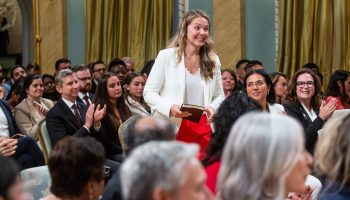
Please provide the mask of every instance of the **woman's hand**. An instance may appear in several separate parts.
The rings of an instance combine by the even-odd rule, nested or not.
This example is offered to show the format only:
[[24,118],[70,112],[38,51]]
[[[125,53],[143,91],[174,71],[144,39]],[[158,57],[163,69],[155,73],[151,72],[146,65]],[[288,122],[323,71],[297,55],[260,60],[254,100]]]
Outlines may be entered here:
[[327,105],[325,101],[322,102],[320,109],[319,117],[323,120],[325,121],[326,120],[332,115],[336,107],[337,98],[333,98],[327,103]]
[[310,186],[307,186],[306,189],[306,191],[300,194],[293,193],[289,194],[287,199],[296,200],[312,200],[312,195],[313,191]]
[[180,106],[175,104],[174,103],[171,107],[170,112],[170,117],[174,117],[179,118],[187,117],[191,115],[192,114],[186,111],[183,112],[180,110]]
[[17,147],[17,139],[6,138],[4,137],[0,137],[0,155],[7,157],[12,155],[15,154]]
[[214,107],[209,106],[207,107],[206,107],[204,111],[207,116],[208,123],[209,121],[210,123],[213,119],[213,115],[214,117],[215,112],[213,108]]

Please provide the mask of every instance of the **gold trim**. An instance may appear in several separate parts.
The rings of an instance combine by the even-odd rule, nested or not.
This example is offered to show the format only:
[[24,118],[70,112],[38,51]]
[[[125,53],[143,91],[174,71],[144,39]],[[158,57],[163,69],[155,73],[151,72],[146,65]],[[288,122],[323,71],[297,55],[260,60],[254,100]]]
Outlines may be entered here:
[[40,65],[40,44],[41,40],[40,35],[39,22],[40,24],[39,17],[39,0],[33,0],[33,13],[34,35],[34,63]]

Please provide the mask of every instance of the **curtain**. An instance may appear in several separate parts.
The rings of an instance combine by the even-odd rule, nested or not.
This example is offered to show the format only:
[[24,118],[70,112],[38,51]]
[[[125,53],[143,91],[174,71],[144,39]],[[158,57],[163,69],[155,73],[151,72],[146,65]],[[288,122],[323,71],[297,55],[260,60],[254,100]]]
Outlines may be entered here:
[[114,58],[121,58],[126,56],[131,57],[134,61],[136,71],[140,71],[145,63],[150,59],[154,59],[159,51],[166,47],[171,37],[173,18],[173,0],[85,0],[85,19],[86,37],[85,42],[86,54],[85,56],[86,62],[101,60],[107,64]]
[[318,65],[324,77],[324,83],[328,83],[331,73],[338,69],[350,69],[350,57],[349,53],[350,45],[349,37],[350,19],[350,1],[342,0],[291,0],[289,1],[279,0],[279,16],[278,20],[279,26],[278,34],[279,36],[278,41],[277,64],[276,62],[277,70],[285,73],[290,76],[301,68],[306,63],[312,62]]

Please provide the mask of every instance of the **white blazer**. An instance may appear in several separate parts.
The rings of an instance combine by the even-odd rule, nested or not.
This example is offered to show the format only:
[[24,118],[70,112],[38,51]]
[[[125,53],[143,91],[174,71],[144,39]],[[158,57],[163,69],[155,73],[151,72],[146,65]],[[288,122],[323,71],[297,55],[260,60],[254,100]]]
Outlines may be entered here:
[[[146,83],[143,94],[145,100],[155,111],[154,116],[158,116],[169,117],[170,109],[173,104],[181,105],[183,103],[185,94],[185,71],[184,54],[179,64],[176,63],[177,57],[177,48],[169,48],[160,51],[156,59]],[[213,79],[210,78],[207,80],[202,79],[204,87],[203,86],[204,94],[204,101],[205,107],[210,106],[216,111],[224,99],[224,94],[222,84],[220,68],[221,64],[219,59],[216,55],[216,64]]]

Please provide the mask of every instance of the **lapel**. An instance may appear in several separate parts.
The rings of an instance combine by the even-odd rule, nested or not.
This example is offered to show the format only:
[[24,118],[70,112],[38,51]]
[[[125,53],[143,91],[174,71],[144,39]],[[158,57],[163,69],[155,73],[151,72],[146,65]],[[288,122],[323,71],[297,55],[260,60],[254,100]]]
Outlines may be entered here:
[[80,114],[81,120],[83,124],[85,123],[85,119],[87,108],[85,104],[78,102],[77,101],[77,106]]
[[[173,88],[175,92],[176,91],[178,90],[180,95],[181,95],[181,98],[180,98],[182,102],[184,101],[185,93],[185,86],[186,78],[185,80],[186,73],[184,53],[182,53],[182,58],[180,62],[177,67],[177,73],[178,83],[180,83],[180,88]],[[176,54],[177,56],[177,52],[176,50]],[[173,61],[176,62],[176,61],[177,60]]]
[[[56,104],[57,104],[61,107],[62,113],[62,114],[69,124],[73,125],[77,130],[80,128],[81,128],[76,122],[75,117],[72,111],[64,101],[63,101],[61,97]],[[82,122],[84,125],[85,121],[85,117],[86,111],[83,110],[85,109],[81,109],[81,103],[77,102],[77,106],[81,116]]]
[[89,98],[93,104],[94,94],[90,92],[89,92]]

